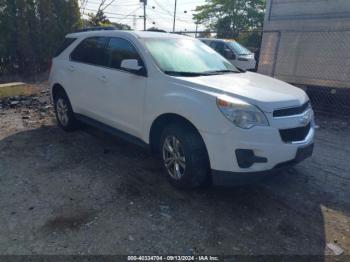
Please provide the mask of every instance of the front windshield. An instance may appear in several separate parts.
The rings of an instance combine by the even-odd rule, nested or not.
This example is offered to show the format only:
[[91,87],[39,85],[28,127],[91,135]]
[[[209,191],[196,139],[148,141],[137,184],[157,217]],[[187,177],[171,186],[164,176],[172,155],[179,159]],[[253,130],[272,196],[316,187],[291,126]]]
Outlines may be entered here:
[[231,48],[232,48],[235,53],[239,55],[247,55],[252,54],[252,52],[238,43],[239,42],[227,42],[227,45]]
[[235,72],[239,72],[239,70],[223,57],[205,44],[196,39],[174,38],[163,39],[161,38],[151,38],[149,39],[145,39],[145,45],[161,70],[168,74],[190,76]]

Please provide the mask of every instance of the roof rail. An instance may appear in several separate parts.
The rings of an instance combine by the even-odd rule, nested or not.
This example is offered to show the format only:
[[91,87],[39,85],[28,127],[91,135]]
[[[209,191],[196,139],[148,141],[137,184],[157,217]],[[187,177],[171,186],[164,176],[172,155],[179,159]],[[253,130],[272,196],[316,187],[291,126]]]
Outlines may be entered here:
[[75,32],[81,32],[96,31],[111,30],[119,30],[116,27],[112,26],[98,26],[94,27],[86,27],[81,29]]

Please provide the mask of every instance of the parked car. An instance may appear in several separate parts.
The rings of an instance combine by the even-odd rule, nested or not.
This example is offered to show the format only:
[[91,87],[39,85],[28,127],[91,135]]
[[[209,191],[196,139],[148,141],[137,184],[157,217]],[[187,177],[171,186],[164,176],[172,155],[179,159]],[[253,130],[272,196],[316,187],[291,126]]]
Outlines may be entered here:
[[303,90],[278,80],[254,73],[239,70],[223,57],[202,42],[193,38],[167,33],[120,31],[96,31],[69,34],[53,61],[49,82],[58,124],[66,131],[78,129],[80,121],[99,127],[152,150],[160,155],[165,172],[171,183],[179,187],[196,187],[205,184],[211,179],[216,183],[237,177],[242,178],[261,177],[265,172],[293,165],[312,155],[313,148],[314,130],[313,112],[308,97]]
[[207,38],[202,38],[198,39],[212,48],[227,59],[234,65],[242,69],[251,71],[256,69],[256,61],[254,53],[249,50],[234,40],[217,39]]

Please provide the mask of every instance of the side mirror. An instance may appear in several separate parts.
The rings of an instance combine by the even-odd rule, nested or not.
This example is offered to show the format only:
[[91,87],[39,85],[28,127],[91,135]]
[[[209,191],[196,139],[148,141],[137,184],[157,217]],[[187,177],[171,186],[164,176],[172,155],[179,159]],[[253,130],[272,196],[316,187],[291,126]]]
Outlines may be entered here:
[[141,66],[139,66],[138,61],[137,59],[124,59],[126,60],[122,60],[121,65],[121,69],[123,69],[127,71],[135,73],[139,73],[140,71],[143,67]]

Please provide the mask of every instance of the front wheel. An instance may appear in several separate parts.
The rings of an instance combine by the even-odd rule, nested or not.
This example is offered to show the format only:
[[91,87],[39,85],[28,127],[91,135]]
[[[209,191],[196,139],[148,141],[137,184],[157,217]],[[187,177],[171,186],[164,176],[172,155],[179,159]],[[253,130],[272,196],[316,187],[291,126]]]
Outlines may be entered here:
[[170,125],[164,129],[161,138],[160,149],[163,166],[166,175],[172,184],[177,187],[184,188],[193,188],[202,186],[208,182],[210,174],[210,168],[208,156],[204,142],[198,133],[191,128],[184,125]]

